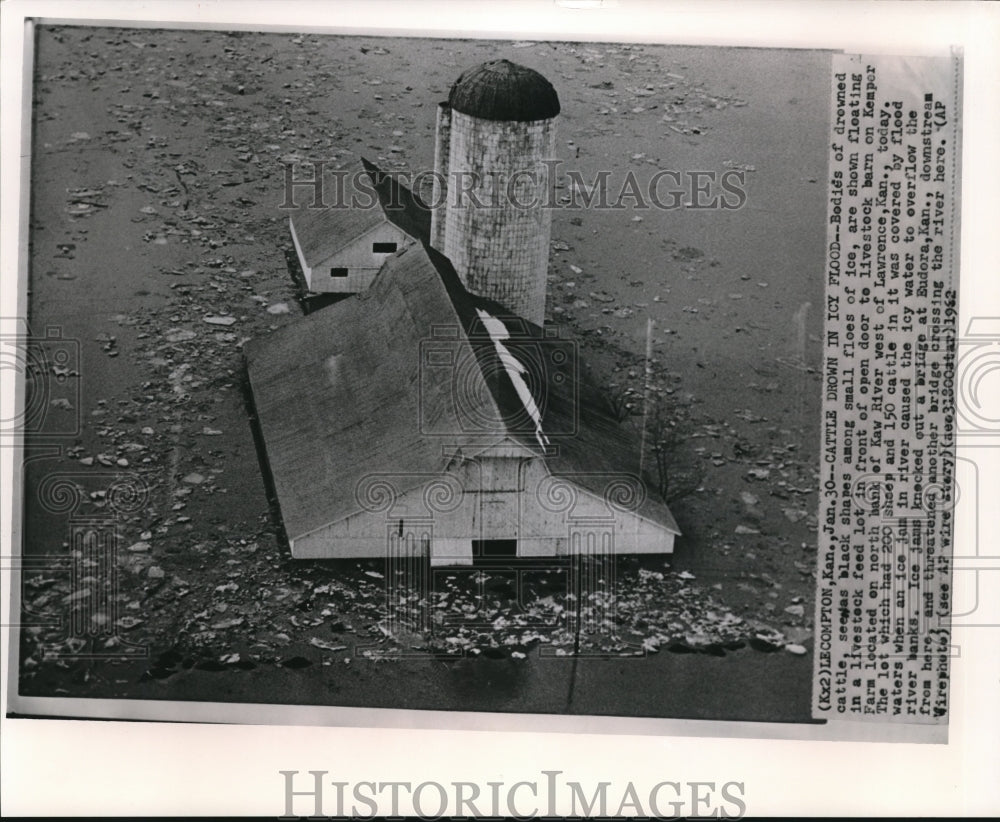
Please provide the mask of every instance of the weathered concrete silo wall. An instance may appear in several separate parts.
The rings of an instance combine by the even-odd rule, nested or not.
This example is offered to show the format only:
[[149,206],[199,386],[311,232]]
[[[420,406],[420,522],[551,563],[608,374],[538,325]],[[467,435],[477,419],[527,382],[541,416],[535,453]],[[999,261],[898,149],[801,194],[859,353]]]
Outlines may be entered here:
[[555,118],[528,122],[486,120],[452,110],[449,147],[448,195],[444,231],[444,253],[450,258],[465,285],[472,292],[497,301],[519,315],[540,325],[544,320],[547,269],[552,216],[548,201],[548,168],[544,162],[555,157]]
[[445,254],[445,221],[448,192],[448,176],[450,161],[449,154],[450,148],[451,110],[447,103],[441,103],[437,110],[435,137],[434,172],[431,220],[431,232],[430,245]]

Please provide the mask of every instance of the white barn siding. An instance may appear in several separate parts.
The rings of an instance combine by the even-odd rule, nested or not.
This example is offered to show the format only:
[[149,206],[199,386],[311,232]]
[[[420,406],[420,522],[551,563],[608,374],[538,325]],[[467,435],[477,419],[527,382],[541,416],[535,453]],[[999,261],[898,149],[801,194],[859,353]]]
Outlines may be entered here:
[[[359,293],[367,289],[390,253],[376,253],[371,249],[374,243],[388,242],[397,244],[397,251],[414,242],[407,234],[391,222],[385,220],[374,228],[352,240],[334,254],[322,260],[315,261],[312,266],[307,265],[292,224],[292,236],[308,288],[315,293],[339,293],[350,294]],[[348,277],[330,277],[330,271],[334,268],[348,268]]]
[[[458,464],[440,477],[427,476],[420,486],[399,494],[393,503],[375,511],[362,511],[290,541],[295,558],[385,557],[391,542],[415,543],[429,550],[433,564],[466,564],[472,561],[472,540],[517,540],[518,557],[562,556],[591,539],[598,544],[610,533],[615,554],[648,553],[671,553],[675,535],[662,526],[632,512],[612,508],[602,498],[572,482],[550,476],[541,459],[484,456]],[[412,484],[412,478],[399,477],[396,484]]]

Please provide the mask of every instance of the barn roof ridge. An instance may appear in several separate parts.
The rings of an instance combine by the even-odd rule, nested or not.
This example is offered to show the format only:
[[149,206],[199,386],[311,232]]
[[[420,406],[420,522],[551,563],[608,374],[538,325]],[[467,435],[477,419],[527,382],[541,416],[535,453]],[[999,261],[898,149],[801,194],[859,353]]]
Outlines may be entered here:
[[430,206],[415,192],[400,181],[398,175],[386,171],[362,156],[360,161],[378,196],[380,207],[386,218],[410,236],[422,243],[429,243],[431,215]]
[[[562,366],[542,367],[535,396],[548,445],[539,441],[537,420],[525,412],[525,405],[479,312],[500,320],[511,333],[505,348],[524,365],[537,371],[539,353],[555,343],[551,331],[520,318],[500,304],[467,292],[448,258],[425,243],[417,243],[389,257],[367,291],[326,308],[247,345],[245,353],[260,422],[289,538],[296,538],[360,511],[354,490],[372,473],[443,473],[448,449],[471,451],[487,439],[506,436],[544,460],[550,475],[569,479],[594,494],[607,498],[609,477],[638,476],[637,442],[615,419],[603,394],[588,379],[572,356]],[[680,533],[665,503],[644,491],[634,513]],[[451,373],[427,372],[431,351],[451,352]],[[561,341],[571,355],[576,350],[571,341]],[[450,330],[451,334],[436,335],[435,329]],[[482,424],[469,430],[470,420]]]

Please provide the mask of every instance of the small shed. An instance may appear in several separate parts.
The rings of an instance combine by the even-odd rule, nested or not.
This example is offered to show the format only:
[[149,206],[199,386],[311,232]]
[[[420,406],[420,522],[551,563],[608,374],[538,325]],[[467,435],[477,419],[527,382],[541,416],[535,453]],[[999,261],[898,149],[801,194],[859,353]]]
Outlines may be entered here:
[[639,438],[618,423],[602,393],[587,378],[573,341],[515,316],[496,302],[468,293],[447,258],[423,243],[416,243],[388,259],[369,289],[246,345],[245,353],[259,424],[292,555],[299,558],[428,557],[432,564],[469,564],[479,556],[540,557],[587,553],[670,553],[679,530],[667,506],[639,476]]
[[367,289],[388,257],[415,241],[427,241],[430,231],[430,209],[396,178],[364,159],[354,172],[346,177],[345,185],[323,197],[330,202],[328,208],[308,202],[297,206],[289,217],[290,232],[308,290],[316,293],[355,294]]

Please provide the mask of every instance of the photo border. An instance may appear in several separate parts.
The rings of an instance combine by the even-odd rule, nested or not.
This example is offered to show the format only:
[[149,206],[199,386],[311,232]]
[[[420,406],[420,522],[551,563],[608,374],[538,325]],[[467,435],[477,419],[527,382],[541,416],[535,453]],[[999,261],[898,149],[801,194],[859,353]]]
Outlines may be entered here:
[[[608,734],[592,740],[622,780],[639,762],[664,777],[723,773],[723,780],[750,774],[749,812],[848,813],[854,810],[930,813],[997,809],[997,788],[982,791],[980,802],[955,791],[977,773],[985,780],[995,759],[983,748],[979,763],[966,752],[997,728],[996,660],[988,653],[996,634],[961,631],[962,657],[953,660],[951,737],[948,746],[923,746],[921,754],[891,752],[897,794],[885,796],[885,749],[857,742],[858,722],[810,726],[704,720],[659,720],[620,718],[475,714],[451,712],[183,703],[186,723],[240,722],[232,714],[248,708],[259,712],[253,723],[298,726],[279,751],[269,750],[275,729],[129,722],[123,724],[3,719],[3,786],[7,812],[30,812],[34,800],[57,814],[62,800],[74,813],[91,806],[109,814],[147,796],[158,796],[157,814],[223,808],[228,812],[281,812],[280,784],[273,761],[286,768],[333,768],[339,758],[348,771],[376,779],[394,769],[426,770],[426,764],[406,760],[406,752],[430,750],[436,768],[472,779],[461,746],[482,732],[505,731],[487,742],[498,756],[474,761],[488,773],[520,773],[519,758],[564,769],[592,769],[574,748],[592,748],[579,734]],[[737,9],[725,3],[604,4],[601,8],[573,8],[545,2],[515,3],[520,12],[470,3],[445,3],[447,14],[432,14],[422,5],[296,4],[311,25],[266,22],[268,18],[289,19],[288,4],[263,3],[51,3],[14,1],[3,4],[3,111],[25,113],[19,122],[3,121],[3,179],[19,181],[3,188],[0,281],[5,315],[25,316],[30,151],[17,151],[30,137],[31,48],[19,19],[32,15],[41,23],[408,36],[539,39],[793,48],[830,48],[881,53],[947,53],[949,44],[963,45],[966,59],[960,300],[960,330],[972,315],[1000,316],[994,268],[986,246],[998,211],[986,184],[996,180],[997,115],[989,78],[1000,76],[997,14],[974,4],[808,4],[808,11],[789,14],[787,3],[749,3]],[[1,448],[0,457],[0,514],[5,530],[0,554],[13,556],[20,537],[19,449]],[[149,718],[171,723],[170,704],[135,700],[36,699],[61,715],[94,716],[101,705],[100,716],[120,718],[149,707]],[[989,486],[996,489],[996,442],[968,445],[959,437],[959,457],[974,460]],[[195,745],[231,759],[209,776],[195,777],[196,762],[177,759]],[[63,800],[39,788],[47,778],[30,767],[34,761],[78,788]],[[5,706],[16,683],[16,650],[4,631],[0,653],[9,667],[0,696]],[[209,793],[200,806],[187,787],[169,800],[159,792],[181,773]],[[841,724],[850,748],[804,742]],[[159,750],[143,764],[120,755],[137,742]],[[897,730],[887,725],[867,725],[865,741],[889,741]],[[11,618],[20,608],[5,565],[2,582]],[[982,545],[997,545],[996,523],[976,523]],[[361,743],[355,757],[334,756],[330,748]],[[770,758],[783,777],[764,772],[755,758]],[[89,756],[95,746],[119,753],[117,760]],[[955,535],[956,554],[970,527],[958,522]],[[791,791],[788,783],[811,773],[815,781]],[[846,773],[854,772],[854,786],[844,790]],[[20,701],[17,713],[31,713],[31,704]],[[785,795],[761,795],[763,784]],[[897,38],[889,45],[881,39],[888,30]],[[2,390],[3,402],[22,398]],[[3,389],[11,388],[10,374],[3,374]],[[751,20],[767,35],[753,34]],[[729,739],[693,740],[702,735]],[[248,806],[251,797],[267,804]]]

